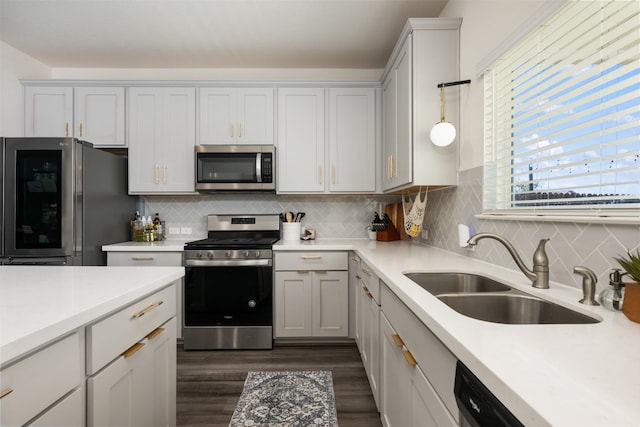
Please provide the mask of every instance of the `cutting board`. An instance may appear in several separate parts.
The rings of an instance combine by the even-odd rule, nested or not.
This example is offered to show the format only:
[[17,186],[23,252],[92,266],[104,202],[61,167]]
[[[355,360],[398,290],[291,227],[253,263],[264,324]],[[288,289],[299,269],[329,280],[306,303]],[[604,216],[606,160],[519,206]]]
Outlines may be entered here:
[[406,239],[406,234],[404,230],[404,215],[401,203],[397,203],[393,204],[389,204],[385,206],[385,213],[389,216],[390,220],[393,224],[397,231],[401,240]]

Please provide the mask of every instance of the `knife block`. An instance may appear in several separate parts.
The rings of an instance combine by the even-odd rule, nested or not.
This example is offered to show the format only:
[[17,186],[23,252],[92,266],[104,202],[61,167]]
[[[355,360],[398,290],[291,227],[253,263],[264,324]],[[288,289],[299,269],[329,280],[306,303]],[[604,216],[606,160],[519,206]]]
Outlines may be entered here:
[[391,241],[400,240],[400,236],[397,230],[391,221],[387,225],[387,230],[381,231],[380,230],[376,232],[376,241]]

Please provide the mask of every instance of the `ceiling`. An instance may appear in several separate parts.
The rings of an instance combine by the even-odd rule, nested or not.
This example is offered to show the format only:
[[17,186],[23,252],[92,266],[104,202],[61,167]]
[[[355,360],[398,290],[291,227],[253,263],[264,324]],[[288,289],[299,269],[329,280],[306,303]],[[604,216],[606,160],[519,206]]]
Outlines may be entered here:
[[355,68],[369,69],[384,67],[402,27],[409,17],[438,17],[448,0],[0,0],[0,40],[53,68]]

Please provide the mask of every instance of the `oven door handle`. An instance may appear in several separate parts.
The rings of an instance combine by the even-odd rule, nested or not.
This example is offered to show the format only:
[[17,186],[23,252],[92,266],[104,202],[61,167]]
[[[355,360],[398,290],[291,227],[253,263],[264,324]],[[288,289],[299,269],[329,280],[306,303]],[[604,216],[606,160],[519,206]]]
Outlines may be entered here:
[[193,266],[198,267],[215,267],[238,266],[253,266],[257,267],[264,266],[272,266],[272,259],[255,259],[253,260],[185,260],[183,264],[187,267]]

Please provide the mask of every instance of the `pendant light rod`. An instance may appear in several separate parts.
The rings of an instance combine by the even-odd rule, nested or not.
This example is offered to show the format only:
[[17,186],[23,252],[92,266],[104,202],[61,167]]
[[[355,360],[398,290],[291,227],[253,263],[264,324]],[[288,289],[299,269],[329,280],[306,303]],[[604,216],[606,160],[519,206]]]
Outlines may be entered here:
[[463,80],[461,81],[451,82],[445,83],[441,83],[436,86],[439,88],[460,85],[464,84],[468,84],[472,81],[470,80]]

